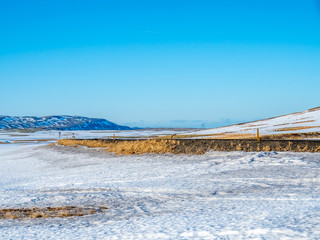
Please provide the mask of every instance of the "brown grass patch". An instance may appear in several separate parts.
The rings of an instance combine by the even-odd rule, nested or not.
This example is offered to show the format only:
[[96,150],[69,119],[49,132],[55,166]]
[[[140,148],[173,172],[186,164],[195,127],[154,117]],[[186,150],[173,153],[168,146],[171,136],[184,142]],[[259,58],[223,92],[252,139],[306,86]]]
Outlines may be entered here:
[[275,129],[274,131],[295,131],[307,129],[314,128],[319,128],[320,126],[300,126],[298,127],[287,127]]
[[271,150],[270,146],[266,146],[261,149],[264,151],[270,151]]
[[[196,134],[192,135],[173,135],[172,138],[175,139],[189,139],[194,138],[213,139],[251,139],[255,139],[257,135],[253,134],[231,134],[228,132],[229,133],[224,133],[208,134],[200,135]],[[153,139],[171,139],[171,136],[160,136],[162,137],[157,137]]]
[[284,123],[280,124],[276,124],[273,126],[281,126],[288,125],[288,123]]
[[68,146],[75,146],[79,145],[86,146],[92,148],[101,148],[108,147],[108,143],[102,142],[104,141],[94,140],[82,140],[66,139],[62,139],[57,142],[57,143],[61,145]]
[[174,153],[175,146],[180,144],[180,142],[176,140],[157,140],[153,139],[153,140],[131,141],[124,141],[112,143],[109,143],[106,150],[108,152],[114,152],[117,154],[126,155],[137,154],[154,153],[159,154],[170,153]]
[[242,144],[240,142],[236,147],[236,151],[240,151],[244,148],[242,148]]
[[160,139],[144,140],[118,141],[110,142],[106,142],[99,140],[81,140],[63,139],[58,141],[58,144],[66,146],[75,146],[80,145],[94,148],[95,147],[101,147],[106,148],[106,152],[113,152],[117,154],[124,155],[140,154],[151,153],[161,154],[168,153],[175,153],[174,149],[181,143],[177,140],[168,140]]
[[315,122],[315,120],[304,120],[306,121],[302,121],[291,123],[294,124],[307,123],[311,122]]
[[67,206],[63,206],[61,207],[50,207],[40,208],[36,207],[32,208],[5,209],[0,209],[0,219],[19,219],[42,218],[63,217],[67,217],[80,216],[89,215],[98,213],[105,212],[107,208],[102,206],[98,207],[85,207]]
[[254,134],[220,134],[219,136],[211,137],[209,138],[229,139],[256,139],[256,135]]

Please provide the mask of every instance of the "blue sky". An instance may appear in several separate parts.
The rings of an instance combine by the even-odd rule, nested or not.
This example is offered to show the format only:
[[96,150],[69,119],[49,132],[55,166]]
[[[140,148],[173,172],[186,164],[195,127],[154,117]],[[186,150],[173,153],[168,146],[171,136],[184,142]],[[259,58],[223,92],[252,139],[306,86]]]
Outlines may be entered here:
[[200,127],[203,122],[209,127],[264,118],[320,106],[320,2],[313,0],[273,0],[177,1],[123,1],[65,1],[56,0],[40,1],[0,1],[0,115],[33,115],[40,116],[58,114],[77,115],[106,118],[117,123],[143,127]]

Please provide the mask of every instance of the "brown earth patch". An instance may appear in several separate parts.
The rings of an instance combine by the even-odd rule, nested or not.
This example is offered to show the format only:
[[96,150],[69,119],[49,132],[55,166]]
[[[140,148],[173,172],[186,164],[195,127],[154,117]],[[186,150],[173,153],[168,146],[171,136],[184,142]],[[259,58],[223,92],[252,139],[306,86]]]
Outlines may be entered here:
[[284,123],[280,124],[276,124],[273,126],[281,126],[288,125],[288,123]]
[[294,124],[307,123],[311,122],[315,122],[315,120],[304,120],[306,121],[302,121],[291,123]]
[[36,207],[32,208],[21,208],[13,209],[15,208],[4,209],[0,209],[0,219],[22,219],[39,218],[66,217],[81,216],[94,214],[98,213],[105,212],[107,208],[102,206],[98,207],[85,207],[67,206],[63,206],[61,207],[50,207],[40,208]]
[[295,131],[307,129],[314,128],[319,128],[320,126],[301,126],[297,127],[287,127],[275,129],[274,131],[280,131],[278,132],[283,131]]

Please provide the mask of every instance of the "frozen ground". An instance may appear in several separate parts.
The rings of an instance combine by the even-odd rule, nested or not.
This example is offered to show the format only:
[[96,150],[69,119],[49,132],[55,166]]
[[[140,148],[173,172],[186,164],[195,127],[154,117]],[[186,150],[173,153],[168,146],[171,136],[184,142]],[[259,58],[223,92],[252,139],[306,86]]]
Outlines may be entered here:
[[117,156],[95,149],[49,146],[45,143],[20,144],[0,144],[0,208],[37,207],[70,205],[81,206],[105,206],[109,208],[108,212],[81,217],[22,220],[0,220],[0,239],[320,239],[320,153],[276,153],[210,152],[201,156],[166,155]]

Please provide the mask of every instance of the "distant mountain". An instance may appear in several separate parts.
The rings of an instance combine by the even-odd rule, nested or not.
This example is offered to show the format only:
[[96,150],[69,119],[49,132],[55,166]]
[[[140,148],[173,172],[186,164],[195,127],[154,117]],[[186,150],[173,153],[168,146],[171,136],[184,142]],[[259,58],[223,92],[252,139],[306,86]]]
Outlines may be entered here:
[[132,128],[125,126],[118,125],[105,119],[92,118],[77,116],[72,116],[63,115],[59,116],[48,116],[42,117],[26,116],[22,117],[10,116],[0,116],[0,129],[28,129],[51,130],[131,130]]

